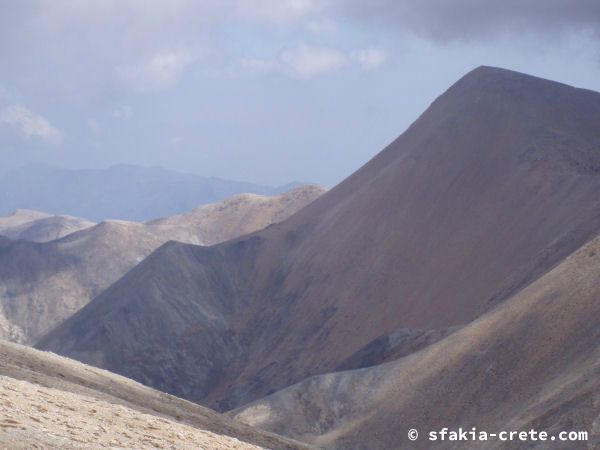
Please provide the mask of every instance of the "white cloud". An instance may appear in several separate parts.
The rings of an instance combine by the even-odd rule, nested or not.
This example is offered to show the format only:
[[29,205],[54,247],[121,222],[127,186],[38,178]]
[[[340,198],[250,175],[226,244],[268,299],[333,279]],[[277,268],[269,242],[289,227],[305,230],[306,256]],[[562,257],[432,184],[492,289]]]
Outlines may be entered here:
[[178,145],[182,142],[182,138],[178,136],[174,136],[169,139],[169,143],[173,146],[177,146]]
[[387,58],[387,53],[381,49],[371,47],[364,49],[355,51],[350,54],[351,59],[358,64],[365,70],[374,70],[379,68],[386,62]]
[[278,24],[284,24],[301,20],[317,13],[325,8],[325,2],[321,0],[236,0],[236,12],[239,17],[258,20],[262,22]]
[[252,71],[261,72],[266,72],[272,70],[276,64],[272,61],[266,59],[258,58],[245,58],[240,61],[241,67]]
[[10,93],[8,89],[2,85],[0,83],[0,100],[6,100],[10,98]]
[[300,78],[307,79],[329,72],[339,70],[348,64],[348,56],[343,52],[336,49],[325,47],[313,47],[302,44],[295,48],[283,51],[280,56],[280,60],[283,65],[291,74]]
[[185,68],[196,60],[188,51],[180,50],[181,51],[164,52],[158,53],[148,59],[137,64],[117,67],[115,73],[118,80],[138,92],[156,92],[172,86],[178,83]]
[[332,20],[326,19],[321,19],[319,20],[315,20],[309,21],[306,25],[306,29],[311,32],[315,34],[331,34],[336,32],[337,28],[336,24]]
[[134,112],[133,108],[131,106],[127,105],[122,105],[114,110],[112,113],[112,117],[116,119],[125,119],[123,120],[129,119],[133,116]]
[[95,134],[99,133],[101,131],[101,127],[99,123],[96,119],[92,118],[90,118],[87,120],[87,124],[90,130]]
[[372,47],[348,52],[328,47],[315,47],[301,44],[296,47],[283,51],[276,60],[272,60],[260,58],[247,58],[239,61],[242,68],[258,72],[268,72],[274,70],[302,79],[310,79],[327,73],[354,66],[366,71],[371,71],[379,68],[387,61],[387,53],[382,49]]
[[0,123],[9,126],[16,130],[27,139],[34,137],[39,138],[50,144],[56,144],[60,143],[62,136],[59,130],[52,126],[48,120],[42,116],[35,113],[22,105],[11,105],[0,110]]

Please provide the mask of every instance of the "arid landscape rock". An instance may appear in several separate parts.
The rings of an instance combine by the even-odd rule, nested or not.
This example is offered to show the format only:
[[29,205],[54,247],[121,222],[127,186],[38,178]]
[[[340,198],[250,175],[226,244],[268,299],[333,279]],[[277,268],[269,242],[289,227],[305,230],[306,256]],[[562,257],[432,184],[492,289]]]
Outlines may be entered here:
[[11,449],[54,448],[66,449],[95,448],[132,448],[207,449],[213,450],[236,449],[264,449],[299,450],[306,448],[301,444],[274,435],[257,431],[243,424],[233,421],[210,410],[147,388],[125,378],[60,357],[15,344],[0,341],[0,447]]

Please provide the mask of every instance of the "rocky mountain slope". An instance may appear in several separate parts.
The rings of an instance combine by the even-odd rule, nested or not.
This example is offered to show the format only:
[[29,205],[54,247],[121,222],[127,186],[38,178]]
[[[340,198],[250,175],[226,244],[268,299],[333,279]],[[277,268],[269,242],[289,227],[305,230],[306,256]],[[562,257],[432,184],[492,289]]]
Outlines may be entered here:
[[119,221],[107,221],[47,243],[35,243],[22,241],[6,242],[0,249],[0,336],[19,342],[32,342],[79,309],[126,273],[159,246],[171,239],[208,245],[254,231],[292,214],[319,196],[325,190],[311,185],[297,188],[287,193],[272,197],[249,195],[236,196],[222,203],[201,207],[187,214],[146,223]]
[[53,215],[37,211],[20,209],[7,216],[0,217],[0,235],[15,239],[22,239],[35,242],[46,242],[58,239],[71,233],[93,226],[94,222],[71,216]]
[[[504,430],[545,430],[557,436],[560,431],[589,431],[587,442],[553,443],[553,448],[598,448],[600,441],[600,340],[600,237],[596,237],[550,271],[497,308],[436,344],[410,356],[372,368],[313,377],[232,413],[233,417],[258,427],[296,437],[321,447],[346,449],[433,448],[425,433],[429,430],[473,428],[495,433]],[[447,442],[442,448],[482,448],[482,442],[460,443]],[[410,442],[406,436],[410,428],[418,429],[424,434],[418,442]],[[509,449],[531,448],[531,442],[512,442]],[[507,443],[491,440],[484,448],[505,448]]]
[[[600,231],[600,94],[501,69],[482,67],[469,73],[435,101],[409,129],[361,169],[289,219],[248,236],[209,248],[167,243],[40,342],[38,346],[120,373],[162,390],[223,410],[250,402],[313,375],[333,372],[378,339],[403,329],[410,335],[435,330],[443,335],[447,329],[469,323],[528,286]],[[385,354],[369,363],[386,361]],[[349,367],[364,366],[355,360]]]
[[210,410],[147,388],[125,378],[60,357],[15,344],[0,341],[0,447],[15,449],[46,448],[74,449],[79,448],[119,448],[238,449],[303,449],[303,445],[271,434],[259,432],[243,424],[233,421]]

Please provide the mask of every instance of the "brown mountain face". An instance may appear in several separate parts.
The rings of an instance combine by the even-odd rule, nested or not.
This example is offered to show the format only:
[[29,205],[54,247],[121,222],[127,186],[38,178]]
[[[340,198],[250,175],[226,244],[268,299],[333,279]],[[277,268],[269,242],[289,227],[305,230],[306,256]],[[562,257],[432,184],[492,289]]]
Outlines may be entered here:
[[[430,448],[492,449],[497,448],[532,448],[532,442],[451,442],[428,441],[428,432],[444,428],[469,430],[473,427],[492,433],[508,430],[545,430],[551,436],[563,431],[588,431],[587,442],[545,442],[541,448],[590,449],[600,448],[600,347],[600,237],[596,237],[543,276],[498,307],[446,338],[422,351],[396,361],[366,369],[315,376],[233,412],[231,416],[257,427],[299,438],[321,448],[357,449]],[[411,427],[419,430],[422,437],[416,442],[410,442],[406,434]]]
[[306,446],[287,439],[257,430],[216,413],[211,410],[148,388],[123,377],[64,358],[5,341],[0,342],[0,447],[9,449],[51,448],[55,449],[106,448],[128,448],[145,449],[164,448],[191,449],[260,449],[301,450]]
[[[147,223],[120,221],[107,221],[50,242],[40,243],[17,241],[0,246],[0,337],[19,342],[33,343],[41,334],[46,333],[98,295],[162,244],[170,240],[207,244],[211,244],[255,231],[294,213],[324,192],[323,188],[308,185],[300,187],[282,195],[270,197],[253,195],[240,195],[220,203],[204,206],[186,214]],[[37,217],[32,224],[49,219]]]
[[[285,221],[254,234],[210,248],[171,243],[164,246],[41,341],[38,346],[118,372],[152,386],[223,410],[244,404],[311,376],[336,370],[378,338],[401,329],[444,332],[449,327],[466,324],[495,307],[541,276],[592,237],[600,228],[600,94],[501,69],[481,67],[469,73],[435,101],[407,131],[352,176]],[[371,364],[386,360],[386,356],[366,360]]]

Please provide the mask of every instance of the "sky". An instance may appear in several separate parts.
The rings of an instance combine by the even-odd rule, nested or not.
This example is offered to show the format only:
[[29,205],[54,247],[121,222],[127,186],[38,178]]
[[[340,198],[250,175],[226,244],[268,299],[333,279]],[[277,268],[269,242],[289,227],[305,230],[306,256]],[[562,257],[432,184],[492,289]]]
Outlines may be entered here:
[[333,186],[360,167],[405,130],[432,101],[460,77],[481,64],[502,67],[600,91],[600,1],[589,0],[257,0],[0,0],[0,172],[31,163],[44,163],[70,168],[101,168],[121,163],[164,167],[203,175],[275,185],[301,180]]

